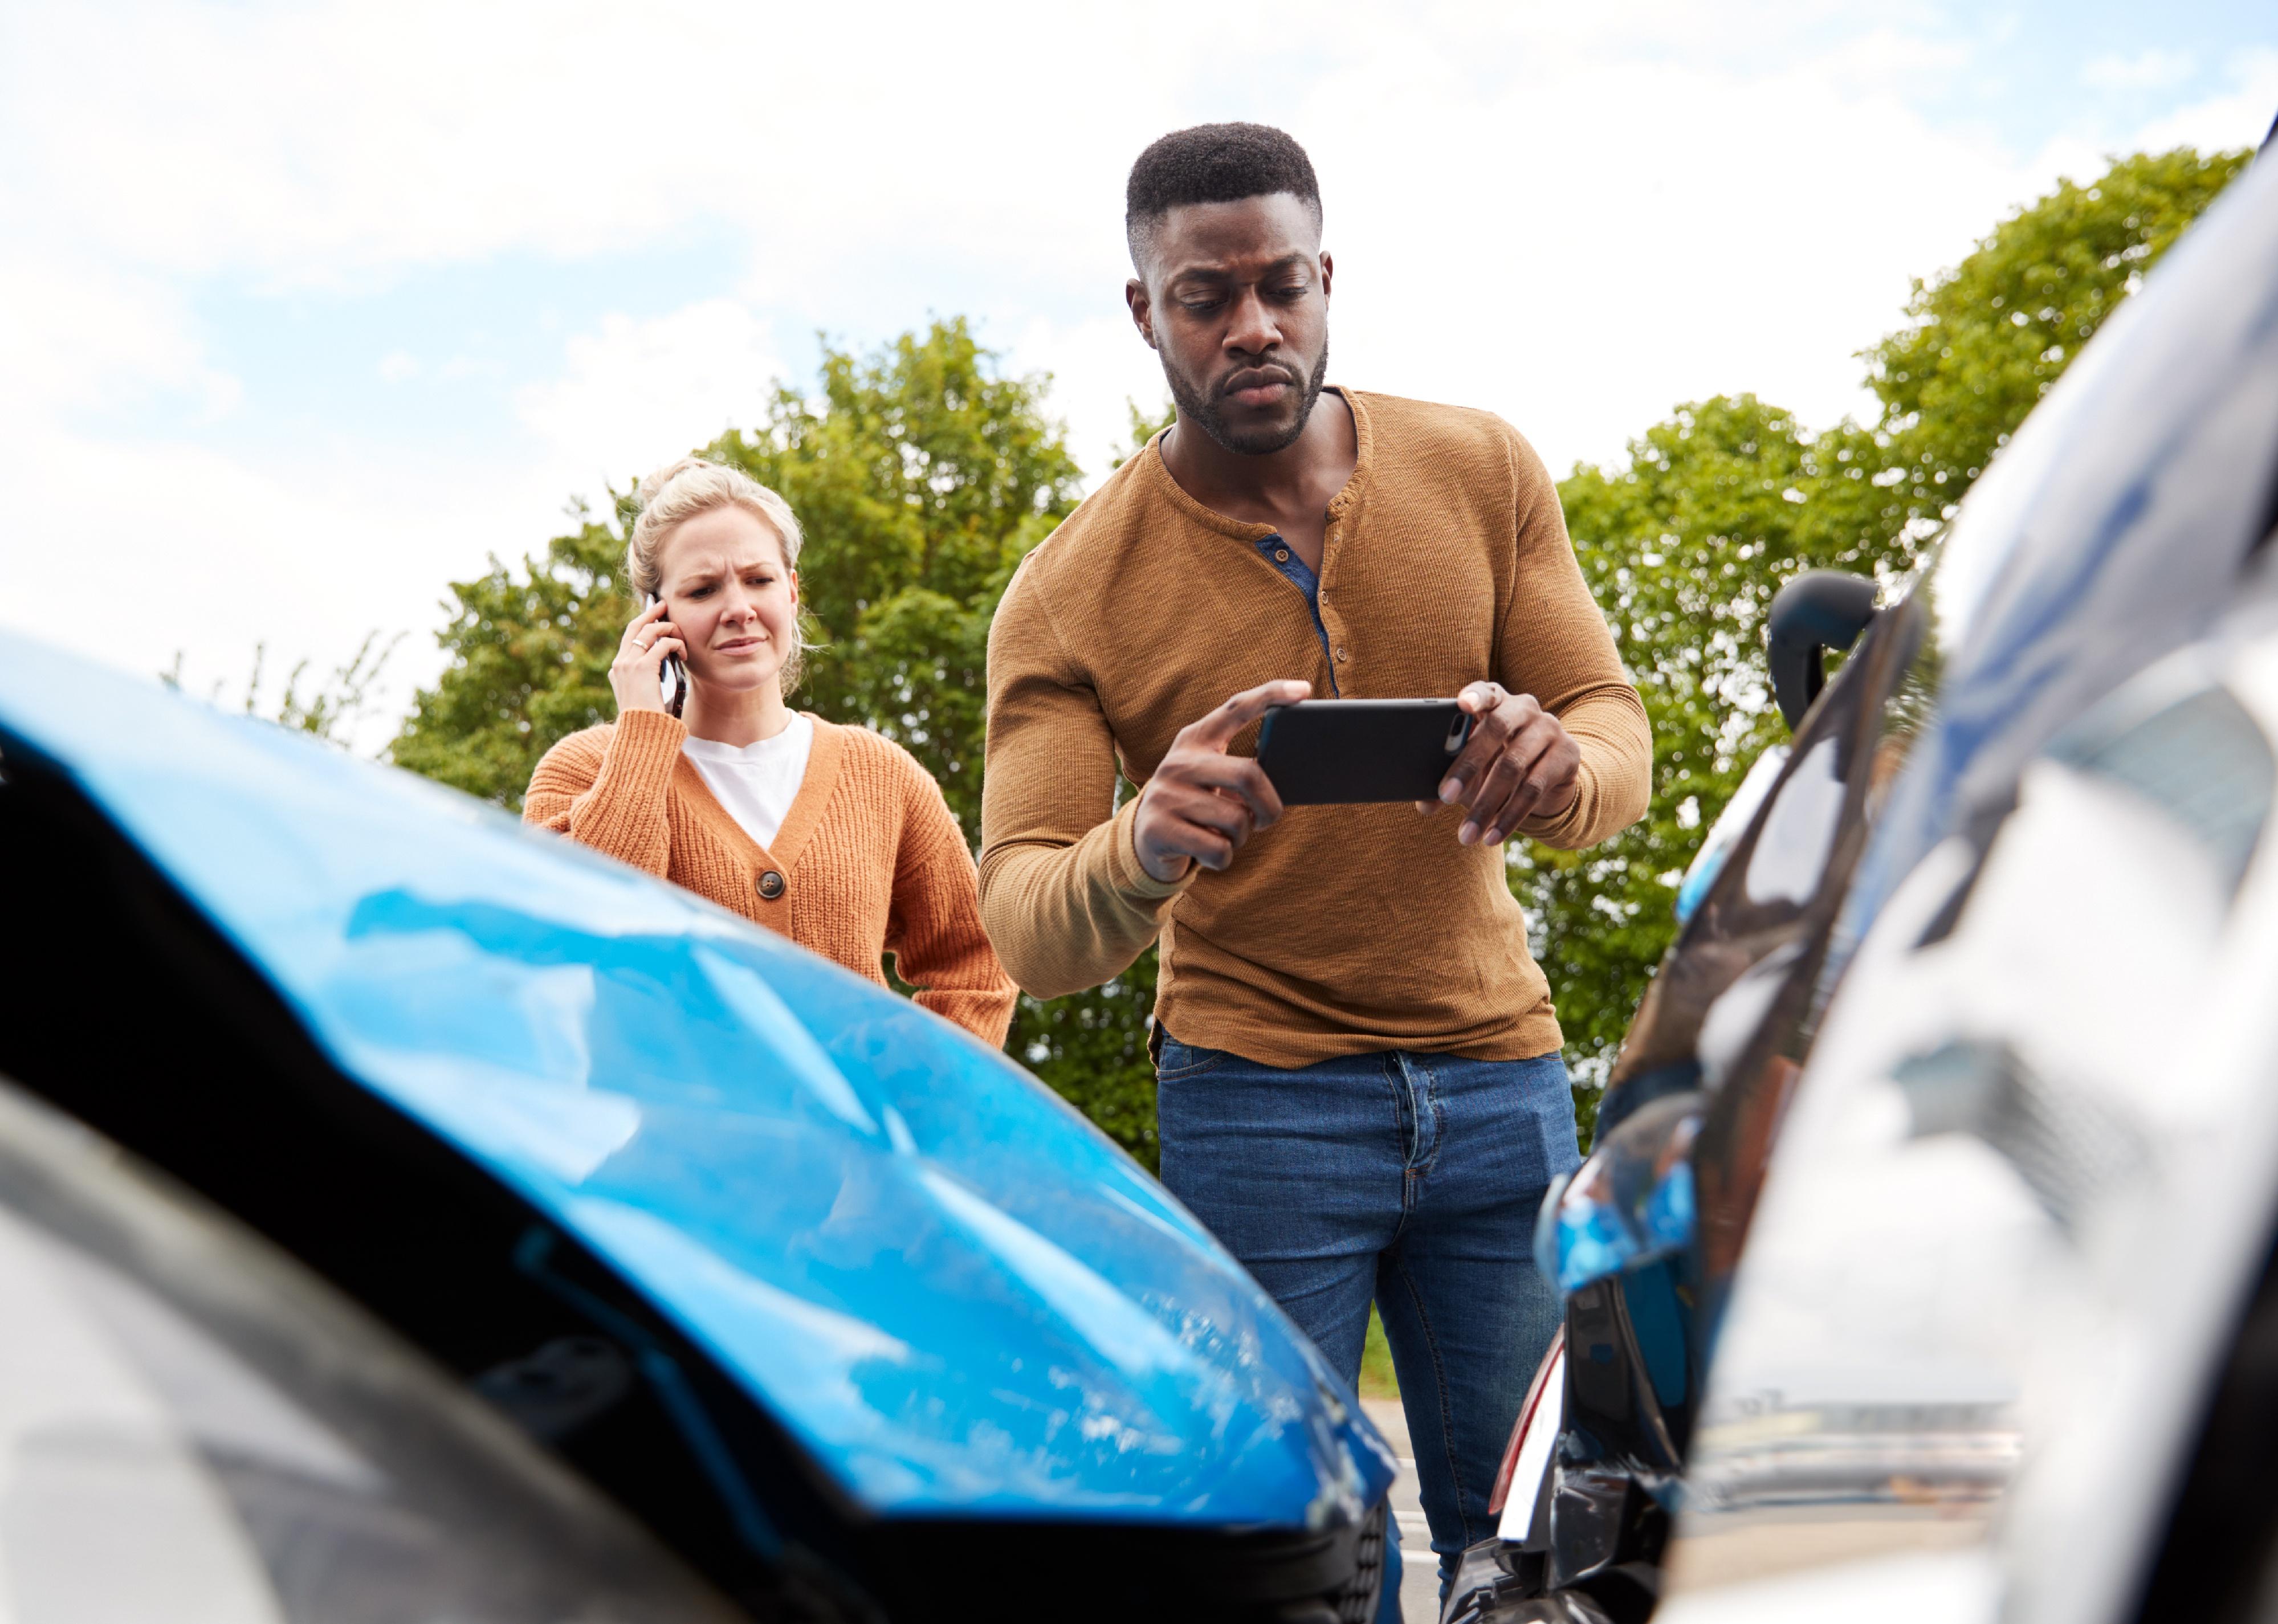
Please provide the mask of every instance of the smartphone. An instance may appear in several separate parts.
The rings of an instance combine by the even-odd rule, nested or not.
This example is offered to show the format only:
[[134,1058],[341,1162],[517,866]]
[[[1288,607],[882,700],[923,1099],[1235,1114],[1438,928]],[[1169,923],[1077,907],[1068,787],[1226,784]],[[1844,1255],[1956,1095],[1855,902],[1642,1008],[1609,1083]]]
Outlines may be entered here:
[[1437,801],[1440,784],[1468,739],[1472,720],[1453,699],[1340,700],[1311,700],[1268,709],[1264,718],[1257,759],[1286,805]]
[[[686,670],[679,655],[668,655],[661,663],[660,674],[669,690],[666,706],[671,714],[678,716],[684,700],[687,688]],[[649,593],[647,601],[652,605],[661,604],[661,596]]]

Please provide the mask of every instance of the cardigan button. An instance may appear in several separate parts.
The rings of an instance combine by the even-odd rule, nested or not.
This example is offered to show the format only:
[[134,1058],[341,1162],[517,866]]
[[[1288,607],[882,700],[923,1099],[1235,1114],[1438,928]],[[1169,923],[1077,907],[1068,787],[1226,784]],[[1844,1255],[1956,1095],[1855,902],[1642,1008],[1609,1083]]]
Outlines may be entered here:
[[776,870],[769,869],[761,873],[757,878],[757,891],[764,900],[773,901],[782,897],[788,885],[784,875]]

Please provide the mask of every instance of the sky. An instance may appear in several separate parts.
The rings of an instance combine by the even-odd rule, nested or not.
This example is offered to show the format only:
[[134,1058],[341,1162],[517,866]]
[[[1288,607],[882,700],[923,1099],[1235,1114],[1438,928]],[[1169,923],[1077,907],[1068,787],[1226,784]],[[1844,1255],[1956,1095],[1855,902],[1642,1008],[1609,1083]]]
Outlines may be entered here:
[[1631,0],[1139,9],[1098,5],[363,4],[0,3],[0,472],[11,499],[0,535],[0,624],[147,675],[180,664],[188,687],[241,697],[256,644],[271,673],[342,662],[369,633],[405,634],[360,745],[384,743],[414,688],[439,672],[447,583],[542,548],[566,511],[758,415],[773,383],[810,384],[822,340],[865,347],[941,316],[965,316],[1014,372],[1043,372],[1084,468],[1103,474],[1136,402],[1165,400],[1159,369],[1123,310],[1122,180],[1142,146],[1182,125],[1236,117],[1281,125],[1315,159],[1335,259],[1332,381],[1495,409],[1526,433],[1555,470],[1610,460],[1679,401],[1750,390],[1821,426],[1866,408],[1856,353],[1899,322],[1911,278],[1953,263],[2007,211],[2127,150],[2255,145],[2278,113],[2278,9],[2259,2]]

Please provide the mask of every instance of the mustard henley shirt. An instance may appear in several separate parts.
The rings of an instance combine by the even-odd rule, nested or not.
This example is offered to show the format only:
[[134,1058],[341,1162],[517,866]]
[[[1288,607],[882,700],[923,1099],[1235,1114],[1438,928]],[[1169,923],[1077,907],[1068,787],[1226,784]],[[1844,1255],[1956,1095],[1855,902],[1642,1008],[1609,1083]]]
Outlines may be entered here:
[[[1420,814],[1410,804],[1296,807],[1243,846],[1228,869],[1159,883],[1139,867],[1132,836],[1136,793],[1118,799],[1118,773],[1143,787],[1181,728],[1238,691],[1273,679],[1309,678],[1321,698],[1446,698],[1481,678],[1538,698],[1580,745],[1580,789],[1561,814],[1520,826],[1534,840],[1574,850],[1607,839],[1643,814],[1649,789],[1651,743],[1644,712],[1574,558],[1553,481],[1525,438],[1493,414],[1342,390],[1355,419],[1359,457],[1350,480],[1329,505],[1316,622],[1303,589],[1256,547],[1273,530],[1208,510],[1178,486],[1151,444],[1120,469],[1021,564],[990,628],[980,888],[982,920],[1005,966],[1024,990],[1047,999],[1098,984],[1123,971],[1160,934],[1157,1020],[1178,1040],[1283,1068],[1391,1048],[1514,1060],[1562,1047],[1555,1010],[1498,848],[1457,843],[1458,809]],[[1234,748],[1254,751],[1254,724]]]

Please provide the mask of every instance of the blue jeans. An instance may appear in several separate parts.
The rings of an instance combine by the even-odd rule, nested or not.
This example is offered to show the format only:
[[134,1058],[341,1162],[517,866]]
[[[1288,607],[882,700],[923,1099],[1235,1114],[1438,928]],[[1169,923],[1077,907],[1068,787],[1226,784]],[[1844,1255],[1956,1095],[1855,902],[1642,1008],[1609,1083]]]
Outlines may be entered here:
[[1157,1069],[1162,1181],[1246,1266],[1349,1384],[1357,1384],[1372,1299],[1379,1306],[1398,1376],[1443,1594],[1461,1551],[1494,1532],[1487,1504],[1502,1452],[1533,1373],[1563,1314],[1560,1296],[1531,1261],[1534,1220],[1550,1178],[1579,1165],[1568,1071],[1559,1054],[1502,1063],[1394,1050],[1280,1070],[1164,1035]]

